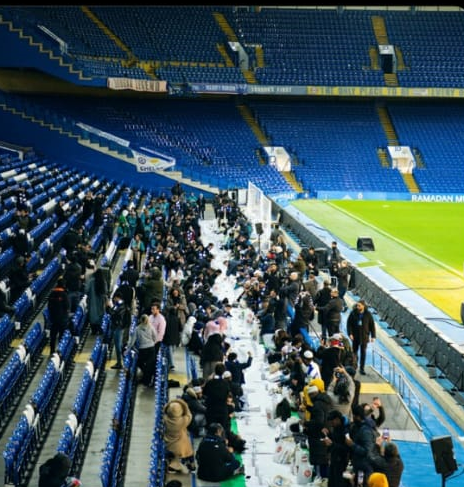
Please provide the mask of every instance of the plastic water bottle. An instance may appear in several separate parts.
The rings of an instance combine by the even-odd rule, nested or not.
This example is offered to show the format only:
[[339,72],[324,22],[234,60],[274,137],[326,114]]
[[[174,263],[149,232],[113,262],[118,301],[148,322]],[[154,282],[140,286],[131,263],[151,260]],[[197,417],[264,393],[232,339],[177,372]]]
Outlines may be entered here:
[[363,487],[364,483],[364,471],[359,470],[357,476],[357,486],[359,487]]

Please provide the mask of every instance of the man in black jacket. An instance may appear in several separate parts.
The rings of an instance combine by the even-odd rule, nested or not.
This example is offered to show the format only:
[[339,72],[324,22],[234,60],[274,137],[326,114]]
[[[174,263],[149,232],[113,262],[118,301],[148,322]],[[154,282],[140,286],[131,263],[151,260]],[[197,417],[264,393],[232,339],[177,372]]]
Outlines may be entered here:
[[347,319],[347,331],[348,335],[352,341],[353,353],[357,356],[359,349],[360,351],[360,373],[365,376],[365,363],[367,346],[369,342],[374,342],[376,337],[375,324],[373,317],[364,300],[359,300],[350,313]]
[[225,437],[225,432],[223,426],[218,423],[211,423],[207,429],[207,433],[200,443],[196,453],[196,459],[198,464],[197,477],[203,481],[218,482],[226,480],[235,475],[244,474],[244,468],[228,448]]
[[[331,336],[340,333],[341,314],[344,308],[344,304],[343,300],[339,296],[339,292],[337,288],[331,288],[331,298],[328,303],[324,306],[317,310],[322,313],[323,319],[323,326],[327,331],[328,335]],[[327,338],[323,335],[324,340]]]
[[55,351],[57,337],[60,338],[68,327],[69,313],[69,301],[67,291],[65,287],[65,282],[63,278],[59,278],[56,285],[52,290],[48,298],[48,310],[50,325],[50,352],[52,355]]
[[124,319],[128,307],[125,305],[124,298],[121,293],[116,290],[113,295],[112,302],[107,308],[107,311],[111,318],[111,333],[116,354],[116,363],[110,368],[115,369],[122,369],[122,356],[123,336],[125,324]]

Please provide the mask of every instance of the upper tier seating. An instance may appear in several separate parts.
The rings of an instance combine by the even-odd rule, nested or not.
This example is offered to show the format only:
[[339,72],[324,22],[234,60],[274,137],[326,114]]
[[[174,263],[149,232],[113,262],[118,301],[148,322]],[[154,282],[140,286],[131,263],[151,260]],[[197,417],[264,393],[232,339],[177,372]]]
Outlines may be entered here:
[[[170,85],[188,83],[246,83],[239,66],[239,55],[228,47],[229,40],[237,39],[249,57],[249,65],[258,84],[275,85],[356,86],[386,86],[378,51],[378,40],[372,20],[377,16],[383,20],[388,43],[393,45],[398,55],[398,86],[413,87],[464,87],[464,44],[458,40],[464,37],[463,11],[431,11],[336,8],[261,8],[217,6],[90,6],[88,16],[84,8],[76,6],[40,6],[0,7],[1,16],[59,55],[92,78],[121,77],[149,80],[152,72]],[[60,52],[60,45],[40,29],[40,24],[66,42],[68,54]],[[223,31],[216,14],[222,14],[227,21]],[[233,66],[226,67],[230,59]]]

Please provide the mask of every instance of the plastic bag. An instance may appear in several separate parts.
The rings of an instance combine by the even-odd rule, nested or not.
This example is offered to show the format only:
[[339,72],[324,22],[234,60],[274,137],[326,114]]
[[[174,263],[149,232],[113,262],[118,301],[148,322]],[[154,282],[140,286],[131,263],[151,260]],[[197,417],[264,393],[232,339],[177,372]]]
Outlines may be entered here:
[[294,442],[293,438],[282,438],[277,441],[276,446],[275,452],[273,456],[274,462],[281,464],[291,464],[294,456],[296,447],[296,443]]

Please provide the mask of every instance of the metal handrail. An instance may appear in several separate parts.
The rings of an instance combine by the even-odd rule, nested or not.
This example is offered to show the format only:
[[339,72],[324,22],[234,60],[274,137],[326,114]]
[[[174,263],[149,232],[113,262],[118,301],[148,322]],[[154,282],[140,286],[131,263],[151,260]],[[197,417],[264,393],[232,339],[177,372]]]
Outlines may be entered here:
[[[412,384],[408,380],[398,365],[389,359],[374,347],[371,347],[372,359],[372,368],[393,387],[399,395],[409,413],[419,430],[423,429],[421,425],[422,421],[422,403],[419,398],[414,392]],[[418,419],[414,416],[413,412],[415,413]]]

